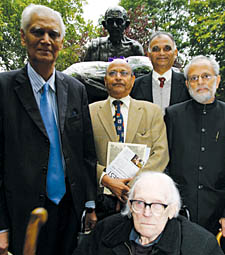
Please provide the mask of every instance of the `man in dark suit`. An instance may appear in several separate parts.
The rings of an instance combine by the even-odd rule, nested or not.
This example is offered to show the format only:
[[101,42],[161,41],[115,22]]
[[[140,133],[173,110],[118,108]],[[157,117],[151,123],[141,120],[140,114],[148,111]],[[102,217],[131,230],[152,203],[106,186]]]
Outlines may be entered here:
[[58,12],[44,6],[31,4],[23,11],[21,23],[21,43],[27,48],[29,62],[23,69],[9,72],[1,73],[0,78],[0,219],[0,254],[7,254],[8,249],[15,255],[22,254],[25,232],[30,213],[35,207],[43,207],[47,209],[49,217],[47,223],[41,231],[36,254],[71,254],[76,245],[76,241],[81,215],[85,206],[94,207],[93,203],[96,193],[96,158],[91,124],[85,87],[75,79],[55,70],[55,62],[59,52],[62,48],[65,29],[61,16]]
[[161,107],[164,113],[165,108],[171,105],[191,99],[185,85],[185,79],[182,73],[175,72],[172,68],[173,65],[178,52],[176,46],[173,36],[169,33],[161,31],[159,31],[151,35],[149,46],[149,51],[148,55],[152,63],[153,67],[153,71],[146,75],[140,77],[136,79],[131,95],[133,98],[143,100],[149,101],[157,104]]

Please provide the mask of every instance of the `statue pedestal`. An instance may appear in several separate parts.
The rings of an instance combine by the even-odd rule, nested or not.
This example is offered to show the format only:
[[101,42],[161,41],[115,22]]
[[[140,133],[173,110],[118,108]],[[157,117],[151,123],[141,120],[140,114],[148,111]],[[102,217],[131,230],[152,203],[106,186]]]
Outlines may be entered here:
[[[75,63],[65,70],[63,72],[78,79],[85,85],[87,92],[88,98],[88,102],[91,103],[102,100],[106,99],[108,96],[108,94],[104,84],[104,78],[108,64],[112,62],[94,61],[85,62]],[[136,77],[136,78],[146,74],[152,70],[152,66],[150,61],[148,57],[142,56],[132,56],[125,59],[130,65]]]

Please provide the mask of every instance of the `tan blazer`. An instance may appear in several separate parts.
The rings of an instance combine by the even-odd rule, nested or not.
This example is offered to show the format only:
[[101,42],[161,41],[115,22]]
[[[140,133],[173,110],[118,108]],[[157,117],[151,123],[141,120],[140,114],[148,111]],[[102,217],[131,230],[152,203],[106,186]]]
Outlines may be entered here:
[[[147,170],[164,171],[169,159],[166,129],[163,118],[161,109],[156,105],[152,103],[131,98],[128,115],[128,119],[125,143],[147,144],[151,149],[150,155],[148,160],[144,167],[141,171]],[[109,140],[117,143],[118,139],[112,116],[110,104],[110,100],[108,99],[102,101],[96,102],[89,105],[93,129],[95,145],[98,163],[97,168],[97,176],[99,180],[106,165],[107,155],[107,148]]]

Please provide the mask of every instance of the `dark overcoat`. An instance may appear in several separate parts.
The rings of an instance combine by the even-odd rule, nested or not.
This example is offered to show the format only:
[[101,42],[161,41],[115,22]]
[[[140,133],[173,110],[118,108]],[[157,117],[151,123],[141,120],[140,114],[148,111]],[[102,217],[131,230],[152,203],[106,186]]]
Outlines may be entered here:
[[[46,181],[50,143],[29,81],[27,73],[27,67],[20,70],[2,73],[0,75],[0,229],[9,229],[10,233],[10,245],[14,254],[21,254],[23,246],[25,230],[29,219],[30,212],[37,207],[43,207],[46,199]],[[78,219],[80,218],[85,202],[89,200],[95,200],[96,190],[96,159],[90,119],[85,88],[79,81],[62,73],[56,71],[56,91],[58,108],[59,124],[62,146],[65,162],[66,177],[68,181],[73,203]]]
[[[223,255],[222,251],[218,245],[215,236],[200,226],[187,220],[186,218],[179,216],[180,217],[169,220],[158,243],[153,246],[152,255]],[[117,214],[104,219],[98,223],[95,229],[88,238],[84,239],[75,251],[73,255],[131,255],[131,248],[129,239],[129,235],[133,227],[133,219],[128,219],[128,217]]]

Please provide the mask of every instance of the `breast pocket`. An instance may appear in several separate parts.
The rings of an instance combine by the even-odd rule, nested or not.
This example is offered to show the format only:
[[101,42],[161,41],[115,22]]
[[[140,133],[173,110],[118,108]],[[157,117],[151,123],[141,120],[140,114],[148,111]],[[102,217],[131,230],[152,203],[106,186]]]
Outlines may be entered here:
[[81,114],[73,114],[72,116],[67,119],[67,126],[70,130],[71,129],[81,132],[82,130],[82,119],[80,115]]
[[140,130],[142,131],[138,131],[135,136],[134,143],[147,144],[149,145],[147,146],[151,146],[152,141],[151,140],[151,130]]

